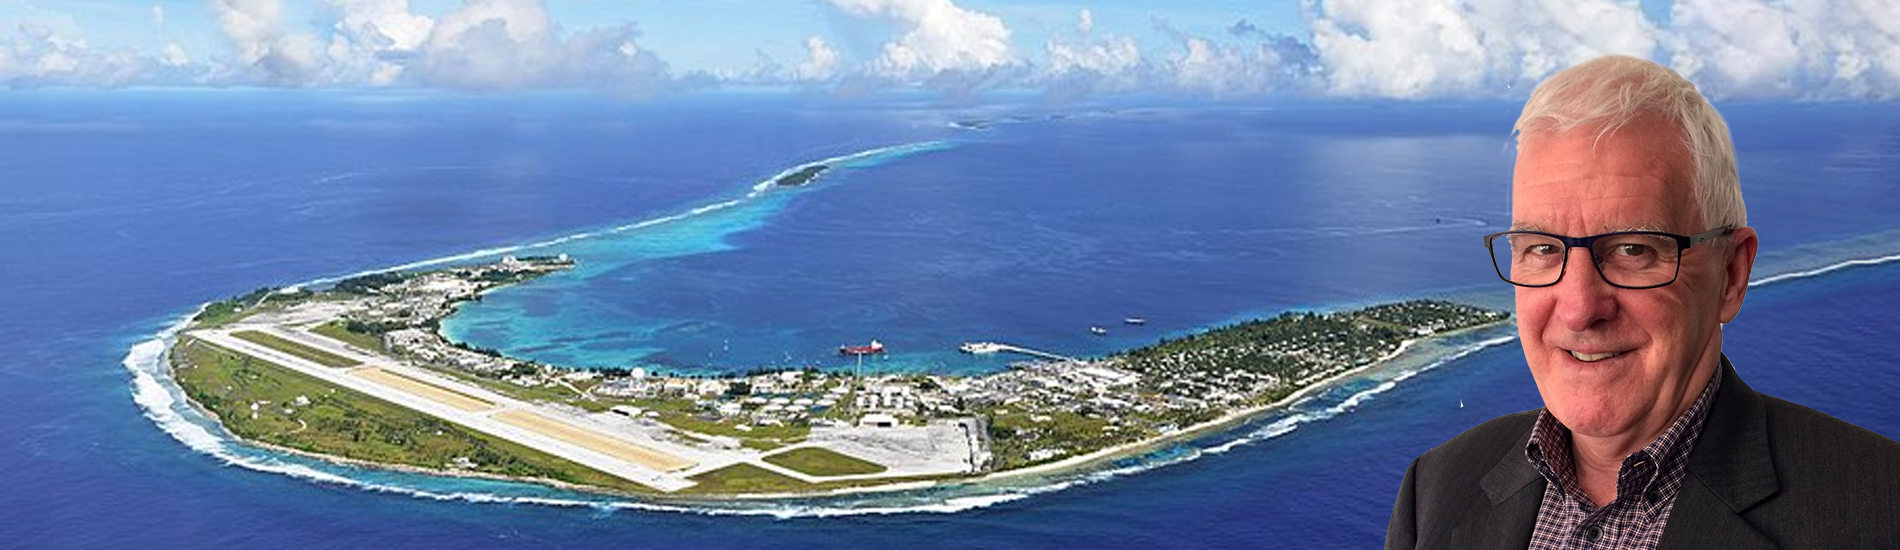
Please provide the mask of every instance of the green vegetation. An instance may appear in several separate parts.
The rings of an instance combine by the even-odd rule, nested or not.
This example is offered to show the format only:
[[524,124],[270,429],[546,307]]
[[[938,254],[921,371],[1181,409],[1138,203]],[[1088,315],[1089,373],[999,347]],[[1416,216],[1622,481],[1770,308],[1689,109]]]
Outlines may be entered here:
[[787,442],[783,442],[779,440],[753,439],[741,439],[740,444],[744,447],[761,451],[770,451],[784,447],[798,442],[802,442],[802,440]]
[[825,171],[829,169],[828,165],[819,164],[805,167],[795,172],[783,176],[775,180],[775,184],[781,186],[796,186],[806,184],[814,179]]
[[887,468],[881,465],[820,447],[803,447],[766,456],[762,459],[769,463],[814,476],[834,476],[873,474],[885,472]]
[[381,353],[387,352],[380,334],[366,331],[360,332],[355,328],[362,323],[353,323],[340,320],[335,320],[313,328],[311,332],[337,340],[363,349]]
[[267,304],[278,302],[295,301],[307,298],[312,294],[308,291],[282,292],[276,287],[261,287],[243,295],[208,304],[193,320],[195,324],[204,327],[213,327],[225,325],[251,315]]
[[402,282],[408,279],[411,275],[400,272],[382,272],[355,277],[338,282],[333,286],[333,290],[354,294],[372,294],[382,287]]
[[185,339],[173,348],[171,358],[176,378],[192,400],[215,414],[226,428],[243,438],[303,451],[380,463],[413,466],[441,470],[459,468],[466,471],[514,477],[548,479],[624,492],[653,493],[650,488],[354,391],[245,355],[194,339]]
[[701,494],[743,493],[776,493],[812,491],[815,485],[747,463],[739,463],[689,477],[697,484],[681,492]]
[[326,366],[340,368],[352,367],[361,364],[354,360],[288,340],[275,335],[253,330],[248,330],[234,333],[235,337]]
[[[1158,425],[1160,421],[1119,422],[1071,411],[1049,410],[1026,411],[1009,409],[991,409],[981,412],[990,419],[988,427],[992,442],[992,454],[996,470],[1013,469],[1070,457],[1117,445],[1134,442],[1157,434],[1145,426]],[[1040,450],[1060,451],[1055,455],[1032,460],[1031,454]]]
[[752,494],[775,493],[810,493],[830,490],[901,483],[957,479],[965,476],[958,475],[917,476],[811,483],[771,471],[749,463],[738,463],[726,467],[691,476],[696,485],[682,490],[680,494]]

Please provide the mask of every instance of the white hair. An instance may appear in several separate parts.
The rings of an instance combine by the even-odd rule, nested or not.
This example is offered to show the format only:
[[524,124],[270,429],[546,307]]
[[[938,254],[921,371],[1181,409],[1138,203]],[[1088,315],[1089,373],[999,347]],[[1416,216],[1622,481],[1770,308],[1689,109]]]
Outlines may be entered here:
[[1746,226],[1746,212],[1740,189],[1733,144],[1725,120],[1688,80],[1671,70],[1649,60],[1619,55],[1607,55],[1574,66],[1550,76],[1533,91],[1513,129],[1520,149],[1526,137],[1538,134],[1559,134],[1585,125],[1598,128],[1598,139],[1644,115],[1657,116],[1680,126],[1683,140],[1692,162],[1694,193],[1704,226],[1693,231],[1704,231],[1723,226],[1738,227]]

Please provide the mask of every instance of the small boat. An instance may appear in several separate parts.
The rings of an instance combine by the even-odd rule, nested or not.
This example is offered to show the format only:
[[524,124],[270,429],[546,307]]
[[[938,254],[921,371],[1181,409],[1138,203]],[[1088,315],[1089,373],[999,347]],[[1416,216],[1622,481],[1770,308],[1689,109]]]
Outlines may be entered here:
[[1123,320],[1123,324],[1132,325],[1144,325],[1148,322],[1145,318],[1137,317],[1128,317]]
[[1101,335],[1105,335],[1109,332],[1105,328],[1098,326],[1093,326],[1088,329],[1092,334],[1100,336]]
[[841,355],[852,356],[859,356],[879,354],[885,353],[885,346],[876,340],[872,340],[868,345],[854,346],[839,346],[839,352]]

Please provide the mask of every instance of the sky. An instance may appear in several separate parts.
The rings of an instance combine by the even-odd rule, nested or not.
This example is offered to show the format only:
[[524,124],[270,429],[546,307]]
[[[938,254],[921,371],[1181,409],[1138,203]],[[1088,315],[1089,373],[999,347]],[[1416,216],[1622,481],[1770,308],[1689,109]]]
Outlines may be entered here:
[[0,89],[234,87],[474,91],[577,90],[633,96],[754,88],[810,89],[847,94],[891,90],[925,90],[956,96],[1028,92],[1063,98],[1124,94],[1171,94],[1225,98],[1276,96],[1410,99],[1520,97],[1555,70],[1598,56],[1615,53],[1649,58],[1677,70],[1715,98],[1891,100],[1900,95],[1900,1],[1878,0],[1309,0],[1298,1],[1034,0],[0,0]]

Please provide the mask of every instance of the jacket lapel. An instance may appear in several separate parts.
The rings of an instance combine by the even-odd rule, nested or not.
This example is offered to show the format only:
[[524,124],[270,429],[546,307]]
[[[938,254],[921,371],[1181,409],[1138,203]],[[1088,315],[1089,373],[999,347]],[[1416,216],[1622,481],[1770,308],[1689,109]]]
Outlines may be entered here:
[[1778,547],[1742,518],[1741,514],[1778,491],[1778,478],[1769,449],[1764,398],[1742,382],[1725,356],[1722,360],[1723,380],[1690,460],[1680,495],[1672,510],[1658,549],[1719,548],[1726,550],[1773,549]]
[[1527,546],[1541,506],[1546,482],[1528,462],[1519,448],[1507,452],[1479,482],[1489,503],[1473,503],[1474,507],[1489,504],[1476,512],[1476,517],[1452,530],[1446,548],[1481,550],[1486,549],[1506,549],[1521,550]]

